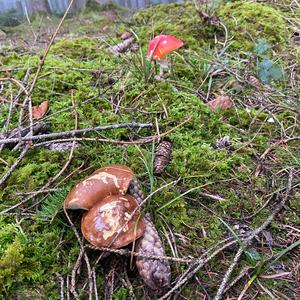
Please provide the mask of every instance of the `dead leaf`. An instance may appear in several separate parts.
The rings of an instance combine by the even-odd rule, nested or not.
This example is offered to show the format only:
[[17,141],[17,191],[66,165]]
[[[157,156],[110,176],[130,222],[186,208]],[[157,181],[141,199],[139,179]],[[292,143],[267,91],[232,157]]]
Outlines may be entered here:
[[44,101],[40,104],[41,105],[35,106],[32,108],[32,115],[33,119],[37,119],[38,120],[42,118],[46,113],[48,109],[49,105],[49,104],[48,100],[46,100]]
[[230,97],[228,96],[217,96],[217,98],[208,102],[207,105],[214,111],[216,111],[218,109],[225,110],[231,108],[233,105],[233,103]]
[[123,32],[121,35],[121,39],[124,40],[128,39],[128,38],[132,37],[132,33],[125,31],[127,32]]

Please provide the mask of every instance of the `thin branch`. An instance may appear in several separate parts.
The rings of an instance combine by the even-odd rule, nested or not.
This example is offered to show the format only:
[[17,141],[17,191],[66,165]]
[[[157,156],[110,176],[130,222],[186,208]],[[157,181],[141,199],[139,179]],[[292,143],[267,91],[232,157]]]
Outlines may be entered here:
[[194,259],[178,258],[175,257],[163,256],[147,255],[132,251],[125,249],[116,249],[104,247],[96,247],[92,245],[86,245],[85,247],[90,248],[88,249],[99,250],[105,252],[107,252],[121,255],[130,257],[131,255],[137,257],[141,257],[151,259],[163,260],[167,260],[176,262],[189,263],[193,261],[194,261]]
[[36,136],[32,136],[17,138],[2,139],[0,140],[0,144],[16,143],[22,141],[20,142],[29,141],[42,140],[67,136],[70,136],[83,135],[87,133],[107,130],[116,129],[126,128],[130,129],[139,128],[147,128],[152,127],[151,123],[126,123],[122,124],[117,124],[102,126],[100,126],[89,128],[74,130],[67,131],[48,134],[43,134]]
[[262,231],[268,227],[273,220],[283,207],[287,201],[289,197],[291,191],[293,176],[293,169],[291,169],[289,173],[288,181],[285,195],[278,205],[275,208],[272,213],[265,221],[260,227],[253,231],[251,235],[243,241],[243,246],[240,247],[237,252],[234,258],[232,263],[228,269],[221,283],[214,299],[215,300],[219,300],[222,298],[225,288],[230,277],[232,272],[237,264],[244,251],[246,247],[250,245],[255,236],[259,235]]
[[217,255],[226,249],[237,243],[236,241],[231,241],[215,251],[210,255],[205,258],[205,253],[199,258],[196,261],[193,265],[197,265],[196,266],[192,271],[184,272],[184,273],[179,279],[172,289],[171,289],[165,294],[157,300],[162,300],[166,299],[173,294],[176,290],[180,288],[191,278],[207,263]]
[[[62,142],[84,141],[101,142],[114,144],[121,145],[130,145],[147,144],[155,142],[173,132],[191,120],[193,118],[190,116],[186,118],[182,121],[182,122],[169,130],[158,135],[150,136],[135,140],[131,141],[124,141],[111,139],[99,138],[98,137],[94,138],[87,138],[83,137],[79,138],[76,137],[72,138],[60,139],[52,140],[35,144],[34,143],[34,147],[37,147],[46,145],[52,143],[64,143]],[[0,139],[0,143],[1,145],[1,141]]]

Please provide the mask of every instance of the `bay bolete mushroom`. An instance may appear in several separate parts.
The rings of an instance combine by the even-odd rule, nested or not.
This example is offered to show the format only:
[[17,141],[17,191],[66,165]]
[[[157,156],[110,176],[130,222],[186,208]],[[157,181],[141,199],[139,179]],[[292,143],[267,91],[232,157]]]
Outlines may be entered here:
[[92,208],[95,204],[98,201],[105,198],[110,195],[116,195],[118,194],[125,195],[130,183],[134,177],[133,171],[128,167],[124,165],[112,165],[104,167],[97,170],[91,175],[87,177],[81,182],[76,185],[71,191],[67,197],[64,204],[67,209],[81,209],[88,210]]
[[145,228],[143,218],[139,218],[140,214],[138,209],[131,218],[131,215],[138,206],[137,201],[132,196],[126,195],[125,196],[119,195],[111,195],[98,202],[87,212],[83,216],[81,224],[81,229],[84,236],[91,244],[97,247],[103,247],[120,248],[129,244],[143,235]]
[[166,57],[166,55],[179,48],[183,46],[185,44],[181,40],[173,36],[167,35],[158,35],[149,42],[147,58],[149,60],[157,61],[157,62],[160,66],[160,72],[159,76],[163,76],[163,69],[168,69],[169,66]]

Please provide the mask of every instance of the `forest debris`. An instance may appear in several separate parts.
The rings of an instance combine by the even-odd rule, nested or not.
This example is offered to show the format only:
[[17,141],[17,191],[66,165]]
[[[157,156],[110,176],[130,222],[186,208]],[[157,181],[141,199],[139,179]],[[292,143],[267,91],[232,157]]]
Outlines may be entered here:
[[132,33],[127,31],[126,31],[122,33],[120,37],[123,41],[124,40],[128,39],[132,37]]
[[206,104],[214,111],[215,111],[219,109],[224,110],[231,108],[233,106],[233,102],[229,96],[223,96],[222,95],[218,96],[213,100],[210,101]]
[[155,174],[161,174],[170,161],[171,160],[172,144],[170,141],[163,141],[158,145],[154,160],[153,168]]
[[135,43],[131,45],[129,49],[131,52],[137,52],[139,48],[139,45],[136,43]]
[[33,119],[39,120],[40,119],[45,115],[48,109],[49,105],[49,104],[48,100],[46,100],[41,103],[41,104],[37,106],[33,106],[32,109],[32,115]]
[[[170,284],[171,278],[171,271],[169,263],[167,259],[159,259],[155,258],[151,259],[142,256],[146,255],[149,256],[164,257],[166,256],[163,244],[152,220],[152,217],[150,213],[146,213],[144,217],[145,226],[145,232],[143,236],[137,241],[136,251],[139,255],[136,261],[136,265],[140,275],[147,285],[152,289],[160,292],[165,290]],[[129,194],[133,196],[137,201],[142,208],[147,198],[145,198],[137,180],[135,178],[131,183],[129,187]]]
[[271,232],[267,230],[263,230],[262,232],[264,237],[266,240],[268,247],[272,248],[271,247],[275,244],[274,243]]
[[215,145],[212,147],[215,149],[224,149],[230,147],[231,143],[230,142],[230,136],[227,136],[227,135],[223,137],[218,140],[217,141]]
[[201,100],[202,101],[205,103],[209,102],[209,101],[213,100],[212,98],[207,95],[207,93],[200,89],[197,90],[197,95]]
[[[10,148],[12,148],[19,140],[19,138],[24,137],[26,137],[30,131],[29,127],[19,127],[21,128],[16,128],[5,134],[0,134],[0,140],[13,139],[15,139],[16,140],[10,143],[7,143],[7,147]],[[49,126],[49,123],[46,123],[41,121],[33,125],[32,130],[34,135],[44,133],[46,132]]]
[[248,77],[248,81],[250,85],[253,85],[251,86],[258,88],[256,89],[260,89],[262,88],[262,84],[259,79],[257,79],[254,75],[253,77],[252,75]]
[[[73,145],[73,142],[58,142],[56,143],[51,143],[45,144],[45,147],[49,149],[50,150],[60,152],[68,152],[72,149]],[[79,147],[79,143],[75,142],[74,149],[77,149]]]
[[134,38],[131,37],[114,46],[111,47],[107,50],[109,51],[113,54],[118,55],[121,53],[126,51],[131,45],[134,41]]
[[203,11],[198,11],[198,13],[201,19],[203,20],[204,24],[208,25],[212,25],[216,26],[220,25],[220,21],[219,17],[218,17],[215,15],[210,15],[207,13]]
[[[81,129],[77,129],[68,131],[60,132],[56,132],[48,134],[43,134],[39,135],[29,136],[14,138],[1,138],[1,135],[0,138],[0,144],[6,144],[22,142],[29,141],[45,140],[53,138],[65,137],[67,136],[72,137],[80,135],[84,135],[91,132],[95,132],[99,131],[117,129],[124,128],[128,129],[141,128],[147,128],[152,127],[152,123],[125,123],[121,124],[117,124],[100,126],[89,128]],[[187,122],[186,120],[185,123]],[[181,125],[184,123],[180,124]]]

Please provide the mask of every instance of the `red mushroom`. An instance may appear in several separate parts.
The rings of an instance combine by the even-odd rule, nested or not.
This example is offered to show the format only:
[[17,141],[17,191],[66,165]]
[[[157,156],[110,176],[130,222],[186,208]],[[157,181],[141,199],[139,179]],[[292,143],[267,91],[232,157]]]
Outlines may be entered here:
[[167,35],[159,35],[152,39],[149,44],[147,58],[149,60],[153,60],[158,62],[160,66],[160,76],[164,75],[163,74],[163,70],[164,68],[168,69],[168,63],[166,59],[166,55],[175,50],[183,46],[184,45],[183,41],[180,40],[173,36]]

